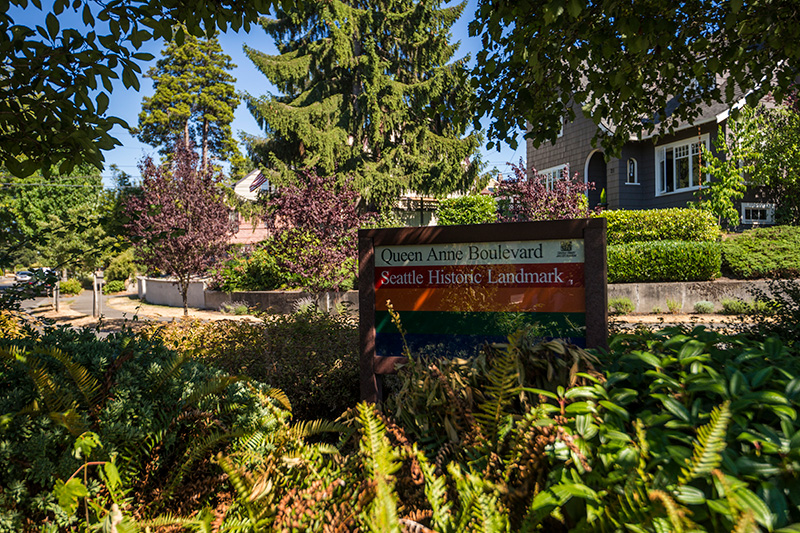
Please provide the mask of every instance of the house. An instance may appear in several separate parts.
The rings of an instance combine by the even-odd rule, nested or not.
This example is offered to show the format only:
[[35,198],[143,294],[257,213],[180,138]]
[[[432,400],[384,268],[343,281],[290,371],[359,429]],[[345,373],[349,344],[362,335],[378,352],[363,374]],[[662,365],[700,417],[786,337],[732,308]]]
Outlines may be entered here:
[[[264,222],[258,218],[243,217],[239,212],[231,210],[231,220],[234,232],[229,239],[229,244],[250,245],[263,241],[270,236],[270,232]],[[272,187],[269,182],[259,170],[254,170],[238,181],[233,186],[233,192],[240,201],[255,202],[261,190],[270,191]]]
[[[619,156],[606,159],[602,149],[592,147],[591,140],[599,129],[609,130],[612,126],[602,123],[598,126],[576,109],[576,120],[564,124],[555,143],[543,143],[538,149],[533,147],[532,141],[527,140],[527,169],[537,169],[539,174],[558,180],[566,168],[571,176],[576,173],[586,182],[595,182],[595,189],[588,193],[590,206],[599,205],[601,192],[605,189],[607,207],[613,209],[644,209],[685,207],[688,202],[696,200],[695,193],[700,187],[703,178],[700,171],[701,157],[700,145],[704,145],[714,152],[713,145],[718,132],[724,131],[730,109],[726,103],[703,107],[699,116],[691,123],[679,124],[671,134],[661,136],[644,134],[639,138],[631,138],[623,147]],[[774,223],[775,206],[759,200],[758,191],[748,190],[744,198],[737,203],[743,227]]]

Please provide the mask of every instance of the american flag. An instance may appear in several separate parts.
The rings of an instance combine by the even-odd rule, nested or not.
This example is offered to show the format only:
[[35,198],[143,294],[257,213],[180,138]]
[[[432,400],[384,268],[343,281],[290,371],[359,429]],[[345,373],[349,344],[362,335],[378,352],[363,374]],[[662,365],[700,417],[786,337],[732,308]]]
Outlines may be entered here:
[[259,172],[255,179],[253,181],[249,188],[249,191],[252,192],[258,189],[260,189],[263,184],[267,182],[267,178],[263,174]]

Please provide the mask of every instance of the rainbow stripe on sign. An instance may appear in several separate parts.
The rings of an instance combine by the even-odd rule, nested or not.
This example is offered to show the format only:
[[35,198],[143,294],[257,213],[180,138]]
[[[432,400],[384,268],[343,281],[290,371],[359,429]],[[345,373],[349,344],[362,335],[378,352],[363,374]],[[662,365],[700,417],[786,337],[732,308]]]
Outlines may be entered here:
[[375,246],[375,323],[377,355],[398,355],[402,353],[403,340],[388,311],[389,302],[399,315],[409,349],[418,353],[468,354],[488,342],[501,342],[521,327],[532,326],[541,337],[566,337],[579,344],[585,344],[585,297],[583,240],[560,241],[518,241],[487,243],[455,243],[405,246]]

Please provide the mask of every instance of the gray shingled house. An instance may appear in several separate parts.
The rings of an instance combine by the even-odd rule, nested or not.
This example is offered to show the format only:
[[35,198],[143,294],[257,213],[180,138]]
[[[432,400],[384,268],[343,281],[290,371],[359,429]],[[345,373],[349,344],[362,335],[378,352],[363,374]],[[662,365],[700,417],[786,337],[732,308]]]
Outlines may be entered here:
[[[591,140],[599,128],[608,130],[611,126],[602,123],[598,126],[576,109],[576,120],[565,124],[555,143],[545,143],[534,149],[531,140],[527,140],[527,169],[537,169],[539,174],[558,179],[568,166],[570,175],[578,173],[579,179],[596,184],[595,190],[589,192],[590,206],[599,205],[601,191],[605,188],[608,209],[646,209],[676,207],[685,207],[688,201],[695,200],[694,192],[700,188],[700,143],[704,144],[713,151],[714,140],[718,131],[724,131],[730,108],[723,103],[703,108],[700,115],[693,123],[680,124],[672,134],[660,136],[643,134],[641,139],[632,138],[623,147],[619,158],[612,157],[606,162],[602,148],[592,148]],[[761,201],[757,190],[749,190],[738,206],[743,226],[774,224],[774,205]]]

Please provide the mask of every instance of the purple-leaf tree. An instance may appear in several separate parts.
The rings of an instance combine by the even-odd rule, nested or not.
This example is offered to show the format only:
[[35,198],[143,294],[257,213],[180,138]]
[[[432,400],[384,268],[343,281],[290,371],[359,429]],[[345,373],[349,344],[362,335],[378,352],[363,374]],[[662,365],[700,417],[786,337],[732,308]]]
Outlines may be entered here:
[[141,194],[130,198],[126,204],[126,213],[130,220],[126,225],[141,260],[150,268],[176,277],[183,301],[184,315],[188,315],[187,294],[190,277],[201,274],[224,252],[231,227],[229,211],[223,200],[222,192],[217,184],[221,177],[218,171],[211,168],[198,170],[198,155],[190,148],[178,145],[171,162],[157,167],[149,156],[140,165],[142,179]]
[[273,232],[273,244],[280,266],[303,278],[303,288],[313,291],[340,290],[354,277],[357,263],[357,232],[360,226],[370,221],[373,215],[361,213],[358,207],[359,196],[349,181],[343,184],[337,184],[335,176],[318,176],[314,170],[299,172],[297,183],[283,187],[267,201],[267,225]]
[[551,176],[541,175],[534,170],[529,178],[521,160],[519,165],[512,164],[513,177],[501,180],[495,193],[498,209],[498,221],[505,222],[536,221],[581,218],[589,217],[591,212],[588,206],[587,191],[595,189],[593,183],[585,183],[578,179],[577,173],[570,179],[568,168],[564,170],[560,179],[555,179]]

